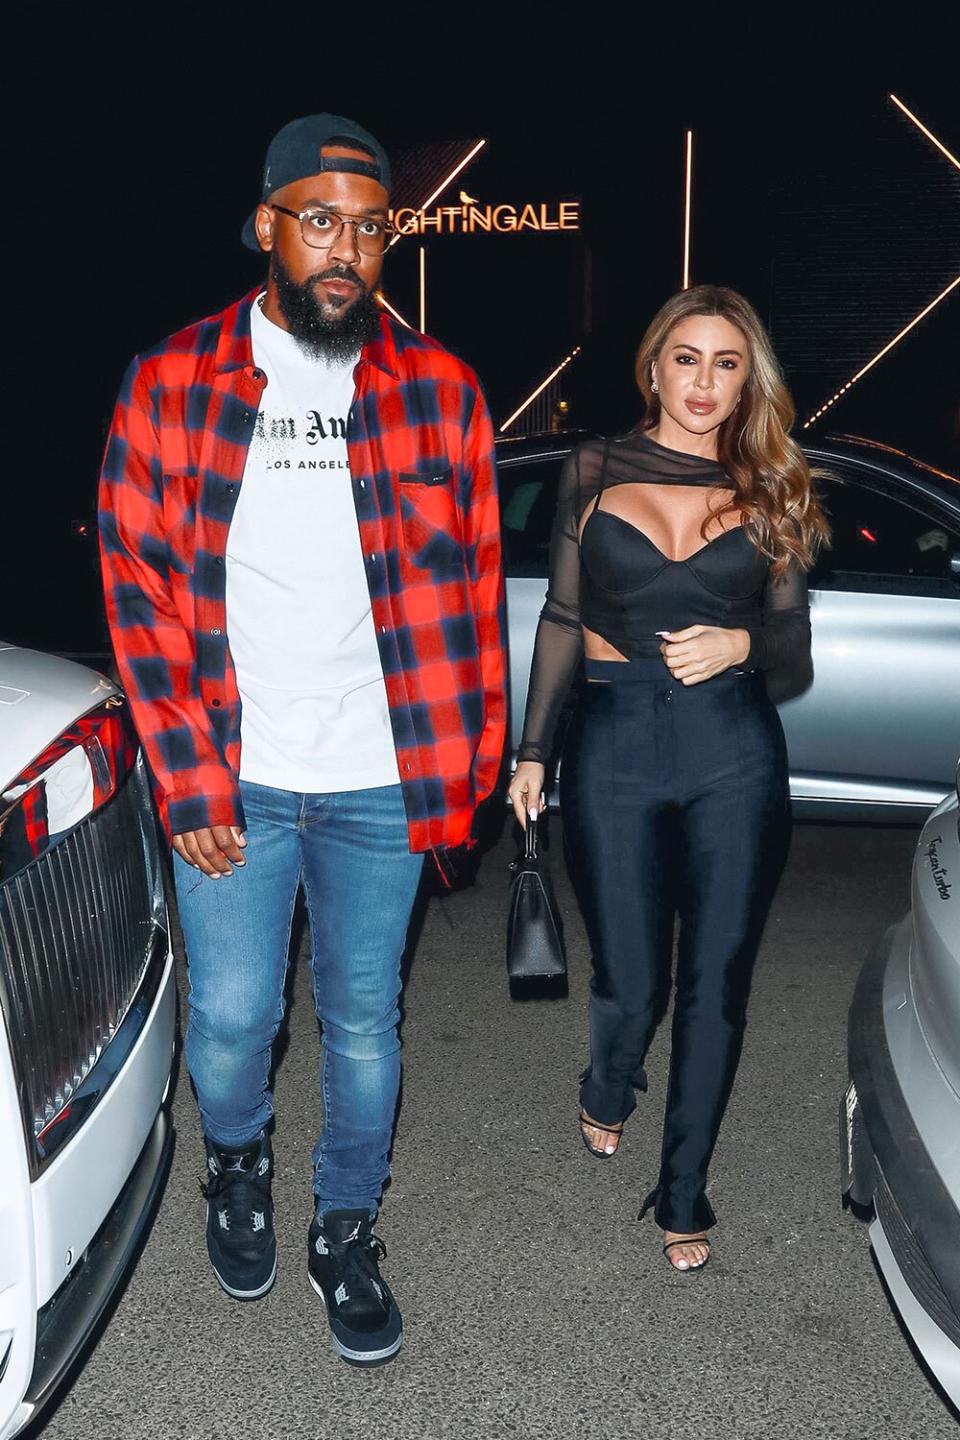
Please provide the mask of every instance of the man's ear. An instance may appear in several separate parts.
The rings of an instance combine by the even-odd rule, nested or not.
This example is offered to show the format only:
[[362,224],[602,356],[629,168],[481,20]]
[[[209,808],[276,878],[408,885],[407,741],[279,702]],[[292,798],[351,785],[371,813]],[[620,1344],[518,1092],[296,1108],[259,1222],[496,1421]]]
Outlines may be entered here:
[[274,226],[275,218],[273,210],[266,203],[261,203],[257,208],[254,218],[254,229],[261,251],[268,252],[272,251],[274,242]]

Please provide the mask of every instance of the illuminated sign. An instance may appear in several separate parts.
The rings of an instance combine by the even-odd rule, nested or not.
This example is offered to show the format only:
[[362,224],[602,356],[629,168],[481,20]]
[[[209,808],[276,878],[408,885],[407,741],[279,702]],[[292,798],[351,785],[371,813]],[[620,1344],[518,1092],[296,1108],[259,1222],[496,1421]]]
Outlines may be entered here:
[[390,219],[400,233],[413,235],[538,232],[571,232],[580,230],[580,201],[509,204],[481,204],[461,191],[460,204],[441,206],[431,210],[416,211],[411,207],[400,207],[390,213]]

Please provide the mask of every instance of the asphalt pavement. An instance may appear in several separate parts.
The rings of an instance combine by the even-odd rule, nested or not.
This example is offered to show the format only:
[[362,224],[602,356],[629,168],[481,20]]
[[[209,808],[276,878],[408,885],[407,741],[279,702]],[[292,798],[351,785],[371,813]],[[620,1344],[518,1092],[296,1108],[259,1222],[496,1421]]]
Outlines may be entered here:
[[653,1218],[637,1223],[638,1200],[655,1181],[669,1047],[666,1021],[648,1061],[650,1081],[614,1162],[593,1161],[579,1141],[575,1119],[578,1072],[585,1062],[588,950],[562,863],[556,816],[551,858],[567,929],[572,984],[566,1001],[511,1002],[503,975],[503,937],[511,841],[508,834],[485,856],[474,886],[428,903],[406,993],[404,1092],[389,1188],[378,1227],[390,1251],[384,1269],[405,1313],[405,1346],[394,1364],[367,1373],[347,1368],[332,1351],[324,1311],[306,1280],[306,1232],[311,1213],[310,1152],[318,1122],[318,1043],[302,936],[285,1052],[278,1070],[275,1192],[281,1268],[274,1291],[258,1304],[240,1305],[221,1293],[208,1267],[203,1237],[202,1158],[193,1098],[182,1066],[173,1101],[179,1139],[164,1199],[138,1267],[86,1364],[36,1434],[46,1440],[141,1440],[298,1437],[337,1440],[617,1440],[630,1436],[679,1440],[937,1440],[958,1435],[956,1421],[916,1357],[890,1305],[870,1253],[866,1227],[840,1206],[836,1107],[846,1080],[846,1014],[859,966],[870,945],[906,910],[915,829],[799,824],[758,962],[742,1063],[712,1169],[710,1195],[718,1217],[711,1263],[701,1275],[675,1274],[663,1259]]

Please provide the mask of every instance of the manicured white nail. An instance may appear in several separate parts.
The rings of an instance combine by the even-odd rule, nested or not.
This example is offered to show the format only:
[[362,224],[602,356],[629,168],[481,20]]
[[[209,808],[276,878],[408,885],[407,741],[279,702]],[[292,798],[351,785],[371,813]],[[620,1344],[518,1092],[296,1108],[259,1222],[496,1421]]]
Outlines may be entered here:
[[538,817],[538,811],[536,807],[529,809],[529,816],[531,820],[535,821]]

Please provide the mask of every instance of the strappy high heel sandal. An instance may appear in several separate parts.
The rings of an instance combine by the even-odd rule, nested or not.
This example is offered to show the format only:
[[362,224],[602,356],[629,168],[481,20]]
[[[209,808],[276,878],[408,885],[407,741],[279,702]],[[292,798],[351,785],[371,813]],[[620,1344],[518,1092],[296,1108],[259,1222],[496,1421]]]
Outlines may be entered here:
[[[663,1255],[667,1258],[671,1268],[681,1274],[685,1274],[701,1270],[705,1267],[710,1258],[710,1239],[704,1234],[697,1234],[665,1243],[662,1248]],[[674,1264],[669,1253],[674,1247],[700,1245],[706,1246],[707,1254],[702,1261],[687,1264],[685,1270]]]
[[[606,1160],[612,1159],[619,1151],[619,1141],[623,1131],[624,1121],[613,1125],[602,1124],[590,1118],[581,1109],[578,1117],[581,1138],[585,1147],[593,1157]],[[594,1147],[589,1141],[586,1134],[588,1128],[617,1137],[618,1144],[612,1152]]]

